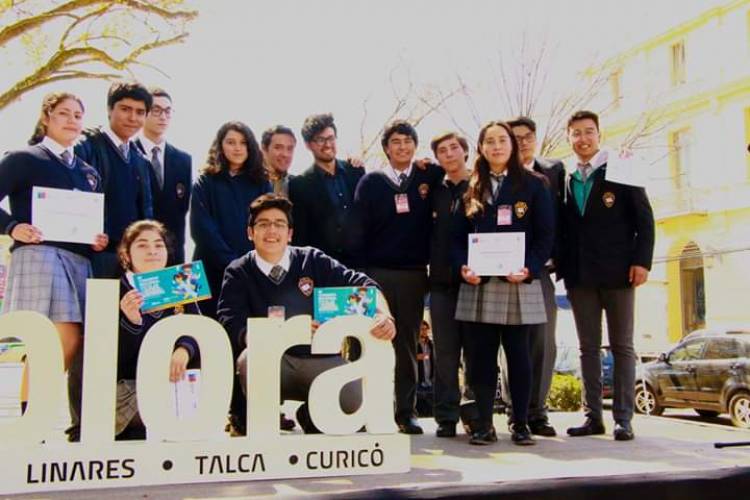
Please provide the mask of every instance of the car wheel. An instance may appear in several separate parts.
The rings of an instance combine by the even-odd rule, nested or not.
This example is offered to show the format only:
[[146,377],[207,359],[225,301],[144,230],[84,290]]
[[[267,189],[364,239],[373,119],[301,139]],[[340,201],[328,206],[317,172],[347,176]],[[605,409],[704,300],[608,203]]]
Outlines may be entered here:
[[711,410],[695,409],[695,412],[700,416],[706,418],[710,418],[717,417],[720,413],[721,412]]
[[729,405],[729,412],[733,426],[747,429],[750,428],[750,393],[741,392],[734,395],[731,399]]
[[664,408],[659,403],[654,393],[648,384],[639,383],[636,387],[635,394],[635,412],[643,414],[648,414],[657,416],[663,414]]

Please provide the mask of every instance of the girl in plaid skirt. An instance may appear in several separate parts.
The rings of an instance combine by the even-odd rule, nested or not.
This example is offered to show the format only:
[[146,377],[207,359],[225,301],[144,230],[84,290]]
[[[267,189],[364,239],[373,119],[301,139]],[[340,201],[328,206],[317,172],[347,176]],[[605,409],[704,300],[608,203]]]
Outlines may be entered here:
[[[544,179],[524,168],[520,161],[516,139],[506,123],[493,121],[480,130],[477,149],[478,154],[461,209],[466,214],[456,235],[456,247],[463,280],[459,292],[455,319],[466,322],[466,356],[468,381],[475,393],[480,418],[472,430],[470,444],[485,445],[498,440],[492,422],[493,406],[497,385],[497,356],[501,342],[506,355],[513,414],[510,438],[515,445],[534,445],[527,423],[531,373],[528,332],[528,325],[547,322],[540,280],[536,278],[551,254],[553,239],[553,207]],[[469,233],[522,232],[525,236],[525,256],[523,268],[504,276],[480,277],[467,266],[467,248]]]

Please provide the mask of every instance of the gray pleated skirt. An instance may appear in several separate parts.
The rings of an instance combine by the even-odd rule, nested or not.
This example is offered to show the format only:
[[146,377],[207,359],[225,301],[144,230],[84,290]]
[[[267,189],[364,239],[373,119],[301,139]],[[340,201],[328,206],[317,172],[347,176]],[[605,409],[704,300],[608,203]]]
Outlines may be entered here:
[[83,323],[85,311],[85,291],[87,278],[92,276],[91,264],[88,258],[67,250],[47,245],[27,245],[15,249],[12,253],[5,300],[3,306],[3,312],[20,310],[40,312],[54,322],[66,322]]
[[515,284],[493,277],[486,283],[475,286],[463,282],[460,287],[457,301],[455,319],[462,321],[507,325],[526,325],[546,323],[547,319],[543,294],[540,280],[536,279],[529,283]]

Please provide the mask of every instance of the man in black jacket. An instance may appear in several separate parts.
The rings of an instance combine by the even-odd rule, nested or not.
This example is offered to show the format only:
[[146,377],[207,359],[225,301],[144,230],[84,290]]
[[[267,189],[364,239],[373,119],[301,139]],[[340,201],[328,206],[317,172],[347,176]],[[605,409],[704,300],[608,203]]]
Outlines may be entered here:
[[655,234],[653,213],[644,188],[607,181],[606,176],[608,153],[599,149],[600,134],[598,116],[591,111],[578,111],[570,118],[567,126],[568,138],[576,157],[576,169],[568,178],[563,204],[559,269],[564,279],[574,315],[580,346],[586,420],[583,425],[567,429],[570,436],[603,434],[605,429],[602,419],[601,347],[602,311],[606,312],[609,340],[615,360],[614,379],[613,417],[615,421],[614,439],[624,441],[634,439],[631,422],[634,404],[635,374],[635,354],[633,344],[633,332],[635,288],[646,282],[652,261]]
[[300,175],[291,179],[289,183],[289,197],[293,204],[293,215],[295,222],[293,241],[294,246],[314,246],[349,267],[355,267],[351,244],[359,239],[353,235],[359,229],[354,216],[353,207],[353,199],[358,181],[364,174],[364,169],[354,167],[349,163],[336,158],[336,147],[337,131],[332,114],[323,114],[309,116],[304,122],[301,133],[307,147],[313,155],[314,161],[313,165]]
[[[540,273],[547,318],[547,322],[531,326],[529,330],[531,362],[532,368],[531,395],[528,418],[529,428],[533,434],[545,436],[556,436],[556,431],[549,423],[546,402],[553,374],[556,355],[556,342],[555,337],[557,317],[557,307],[555,297],[555,287],[550,275],[554,271],[556,247],[552,251],[552,256]],[[546,177],[554,208],[556,232],[558,224],[559,206],[562,200],[562,189],[564,185],[565,171],[562,162],[536,156],[536,123],[528,117],[519,117],[508,122],[518,142],[521,159],[524,167]],[[504,382],[507,382],[507,370],[502,371]]]
[[162,88],[153,88],[149,90],[153,98],[153,104],[146,118],[142,132],[136,143],[140,151],[151,164],[150,176],[154,209],[154,218],[163,223],[174,237],[174,263],[185,263],[185,226],[192,185],[192,157],[166,141],[166,134],[172,118],[172,97]]
[[438,425],[436,432],[437,437],[454,437],[459,416],[461,394],[458,381],[458,375],[464,341],[461,323],[455,320],[455,312],[461,273],[453,265],[452,252],[454,219],[464,215],[457,212],[461,198],[467,189],[469,176],[466,164],[469,148],[465,138],[451,131],[433,138],[431,148],[436,159],[445,171],[445,178],[435,188],[433,195],[429,272],[430,314],[432,319],[435,354],[434,399],[434,415]]

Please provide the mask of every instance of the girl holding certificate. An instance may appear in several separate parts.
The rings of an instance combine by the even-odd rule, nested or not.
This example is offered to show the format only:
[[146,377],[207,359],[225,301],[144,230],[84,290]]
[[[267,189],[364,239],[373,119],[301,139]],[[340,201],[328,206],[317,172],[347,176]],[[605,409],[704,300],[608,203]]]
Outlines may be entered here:
[[[137,361],[143,339],[151,327],[160,319],[181,313],[200,314],[197,305],[193,303],[148,313],[142,313],[143,297],[133,286],[133,274],[157,270],[166,267],[169,254],[167,231],[162,223],[151,220],[141,220],[133,223],[126,228],[118,248],[118,256],[124,273],[120,285],[120,313],[118,341],[117,398],[115,432],[118,440],[145,439],[145,429],[138,413],[135,384]],[[169,372],[170,381],[176,382],[184,378],[188,363],[198,355],[198,345],[192,337],[184,336],[177,340],[171,359]]]
[[[73,146],[82,130],[84,107],[80,98],[71,93],[55,92],[48,95],[43,99],[40,116],[28,148],[8,153],[0,161],[0,202],[7,196],[10,202],[10,213],[0,208],[0,230],[13,239],[12,257],[3,312],[22,310],[39,312],[49,318],[55,325],[62,344],[65,370],[68,369],[81,343],[84,317],[86,279],[92,276],[90,260],[91,252],[104,250],[109,240],[105,234],[97,235],[91,245],[61,241],[47,241],[41,230],[32,224],[32,191],[34,187],[41,187],[92,192],[100,191],[99,175],[94,169],[74,155]],[[25,408],[27,375],[25,372],[21,398],[23,411]]]
[[[460,286],[455,319],[466,322],[466,356],[468,381],[475,393],[480,418],[472,430],[470,444],[485,445],[497,441],[496,433],[492,423],[493,405],[497,387],[498,348],[501,343],[506,354],[513,414],[510,439],[517,445],[535,445],[527,424],[531,371],[529,354],[528,325],[547,322],[541,286],[537,277],[552,251],[554,222],[552,204],[543,179],[523,167],[520,161],[517,142],[508,125],[494,120],[480,130],[477,148],[478,155],[461,208],[465,214],[456,238],[456,254],[464,283]],[[467,265],[468,247],[472,233],[499,233],[503,232],[523,233],[525,240],[524,266],[504,276],[479,276]]]

